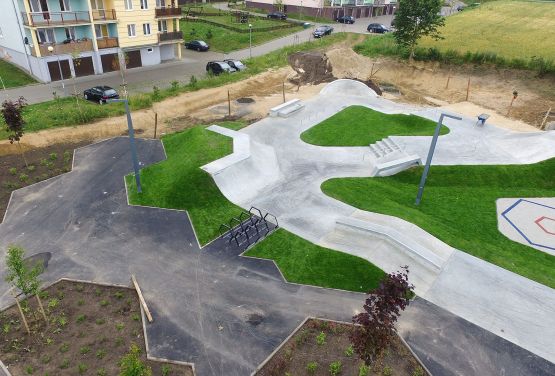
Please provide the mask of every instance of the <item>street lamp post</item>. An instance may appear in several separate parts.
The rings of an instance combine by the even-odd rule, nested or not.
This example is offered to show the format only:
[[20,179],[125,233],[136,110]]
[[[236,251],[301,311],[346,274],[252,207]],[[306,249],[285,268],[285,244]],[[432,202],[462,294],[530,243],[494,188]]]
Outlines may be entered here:
[[[62,83],[62,88],[65,96],[66,93],[64,79],[61,67],[61,63],[59,57],[59,55],[56,55],[59,69],[59,71]],[[54,49],[54,47],[50,45],[49,47],[48,45],[48,50],[52,56]]]
[[137,188],[137,192],[141,194],[142,190],[140,179],[139,165],[138,160],[136,148],[134,138],[134,131],[128,101],[127,99],[109,99],[105,101],[108,103],[124,103],[127,117],[127,121],[131,152],[132,156],[132,160],[134,172]]
[[453,115],[442,113],[438,121],[432,140],[428,154],[426,164],[424,169],[419,186],[418,194],[417,195],[415,204],[419,205],[421,201],[427,177],[430,167],[433,156],[436,146],[439,135],[444,117],[451,118],[457,120],[462,120],[462,118]]
[[249,55],[251,59],[252,57],[252,24],[249,24]]

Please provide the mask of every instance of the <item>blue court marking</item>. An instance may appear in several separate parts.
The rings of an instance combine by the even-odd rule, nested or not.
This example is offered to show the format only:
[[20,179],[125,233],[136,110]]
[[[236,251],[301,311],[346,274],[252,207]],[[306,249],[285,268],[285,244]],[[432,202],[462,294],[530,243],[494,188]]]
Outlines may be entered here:
[[553,207],[543,204],[524,199],[519,199],[512,205],[508,208],[501,214],[511,225],[529,244],[544,248],[550,249],[551,250],[555,250],[555,248],[548,246],[532,242],[523,232],[508,218],[506,214],[523,202],[527,202],[536,205],[548,208],[555,210],[555,207]]

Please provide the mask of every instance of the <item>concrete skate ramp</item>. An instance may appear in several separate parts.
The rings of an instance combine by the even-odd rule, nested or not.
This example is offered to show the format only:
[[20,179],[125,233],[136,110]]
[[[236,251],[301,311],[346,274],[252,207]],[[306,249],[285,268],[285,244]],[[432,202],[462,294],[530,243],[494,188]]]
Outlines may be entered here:
[[365,84],[359,81],[352,80],[348,79],[340,79],[330,83],[323,88],[320,93],[322,95],[347,96],[377,97],[378,95],[375,91],[371,89]]

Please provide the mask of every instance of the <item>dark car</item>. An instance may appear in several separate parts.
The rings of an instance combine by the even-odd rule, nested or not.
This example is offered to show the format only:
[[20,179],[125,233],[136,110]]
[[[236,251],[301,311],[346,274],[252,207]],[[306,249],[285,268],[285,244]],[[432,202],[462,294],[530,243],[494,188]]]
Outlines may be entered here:
[[336,19],[337,22],[347,24],[354,24],[355,22],[355,18],[351,16],[341,16]]
[[233,68],[237,71],[242,71],[247,69],[247,67],[239,60],[228,59],[223,61],[229,65],[229,66]]
[[276,19],[285,20],[287,19],[287,15],[285,13],[279,12],[272,12],[267,15],[267,18],[272,19]]
[[368,25],[367,30],[368,32],[377,33],[382,33],[380,34],[386,33],[390,31],[387,27],[382,24],[373,23]]
[[96,86],[91,88],[84,91],[83,95],[84,99],[96,102],[100,104],[106,103],[107,99],[118,99],[119,96],[115,89],[108,86]]
[[215,75],[218,75],[222,73],[231,73],[236,71],[236,69],[232,67],[227,63],[222,61],[212,61],[207,63],[206,67],[206,71]]
[[194,50],[199,51],[208,51],[209,49],[209,45],[205,42],[201,40],[193,40],[189,42],[186,42],[185,44],[185,48]]
[[316,28],[313,33],[314,38],[319,38],[326,35],[330,35],[332,33],[333,29],[334,28],[328,25],[324,25]]

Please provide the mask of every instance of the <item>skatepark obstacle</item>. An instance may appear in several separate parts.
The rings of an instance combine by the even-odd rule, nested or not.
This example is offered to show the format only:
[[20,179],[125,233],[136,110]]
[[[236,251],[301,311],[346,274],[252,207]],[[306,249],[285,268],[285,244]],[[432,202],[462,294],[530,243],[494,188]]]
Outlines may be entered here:
[[248,212],[243,211],[236,217],[231,218],[228,223],[222,224],[219,229],[220,237],[225,239],[231,244],[235,244],[237,248],[246,249],[263,239],[280,226],[275,216],[267,212],[264,215],[261,210],[255,207],[251,207]]

